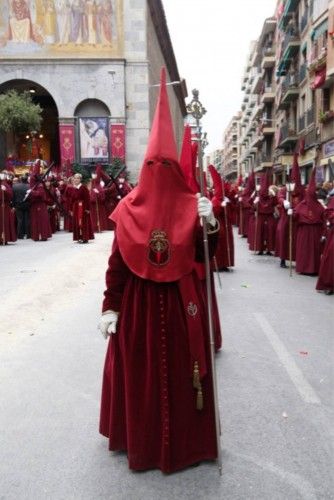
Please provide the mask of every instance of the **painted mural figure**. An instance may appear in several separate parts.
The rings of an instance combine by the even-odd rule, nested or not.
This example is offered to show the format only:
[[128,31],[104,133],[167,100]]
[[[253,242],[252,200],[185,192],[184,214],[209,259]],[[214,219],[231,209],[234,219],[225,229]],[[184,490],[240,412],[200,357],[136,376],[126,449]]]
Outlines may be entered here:
[[56,37],[57,23],[55,6],[53,0],[44,0],[43,10],[44,12],[44,20],[43,24],[44,42],[47,43],[55,43]]
[[85,37],[85,28],[84,3],[80,0],[73,0],[71,8],[72,9],[71,16],[71,41],[76,44],[83,44]]
[[10,39],[15,42],[26,43],[32,40],[32,28],[29,7],[26,0],[12,0],[10,6],[11,7],[10,12],[9,27],[10,25]]
[[55,5],[57,17],[58,39],[58,45],[64,45],[68,44],[70,40],[71,28],[71,6],[69,0],[56,0]]
[[87,34],[88,40],[87,38],[87,43],[92,45],[96,45],[97,41],[97,22],[96,18],[97,10],[96,1],[94,0],[86,0],[85,5],[85,10],[87,29]]
[[97,7],[97,12],[99,31],[100,38],[100,42],[103,45],[110,45],[112,42],[111,19],[113,13],[111,1],[109,0],[99,0]]

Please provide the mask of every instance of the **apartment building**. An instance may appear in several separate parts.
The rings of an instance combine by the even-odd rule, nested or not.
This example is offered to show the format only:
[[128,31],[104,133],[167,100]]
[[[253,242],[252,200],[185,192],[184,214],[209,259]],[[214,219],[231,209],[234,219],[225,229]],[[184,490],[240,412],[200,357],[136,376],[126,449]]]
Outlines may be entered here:
[[[265,20],[258,40],[251,43],[242,80],[242,89],[244,93],[240,114],[237,124],[238,134],[238,172],[246,177],[251,169],[259,173],[272,166],[276,183],[285,183],[287,173],[292,164],[294,151],[298,151],[303,182],[307,183],[313,164],[317,165],[317,178],[319,182],[333,178],[334,172],[334,0],[286,0],[278,1],[275,16]],[[224,134],[225,170],[233,172],[228,153],[229,124]]]
[[222,171],[225,178],[230,181],[235,181],[238,175],[238,167],[239,145],[239,121],[241,116],[241,112],[233,117],[229,124],[224,133],[223,142],[224,146],[222,152],[222,164],[223,166]]

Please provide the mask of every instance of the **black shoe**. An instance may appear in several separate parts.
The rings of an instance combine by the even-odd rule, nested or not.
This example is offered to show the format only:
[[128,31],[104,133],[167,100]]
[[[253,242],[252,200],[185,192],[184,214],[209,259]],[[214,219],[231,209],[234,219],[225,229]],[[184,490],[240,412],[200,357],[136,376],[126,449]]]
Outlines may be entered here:
[[83,244],[87,244],[88,242],[88,240],[83,240],[82,242]]
[[259,251],[261,252],[258,252],[257,256],[258,254],[259,256],[263,255],[263,251]]
[[333,293],[333,290],[325,290],[325,294],[328,295],[333,295],[334,291]]
[[223,267],[219,269],[219,271],[224,272],[230,272],[230,269],[227,267]]
[[283,268],[287,268],[287,266],[285,262],[286,261],[282,259],[280,263],[280,267]]
[[272,256],[272,253],[269,251],[267,251],[266,254],[268,256]]

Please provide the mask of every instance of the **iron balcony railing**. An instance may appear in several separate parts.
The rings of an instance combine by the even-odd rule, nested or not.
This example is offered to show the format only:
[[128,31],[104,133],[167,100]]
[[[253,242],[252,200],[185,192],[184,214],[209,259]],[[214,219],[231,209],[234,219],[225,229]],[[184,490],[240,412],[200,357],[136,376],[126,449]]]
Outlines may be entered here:
[[305,122],[306,122],[305,118],[305,114],[303,114],[303,115],[299,117],[298,122],[298,128],[299,132],[300,132],[305,129]]
[[306,11],[302,17],[300,23],[300,32],[303,32],[308,23],[308,12]]
[[297,127],[293,124],[286,124],[281,127],[281,142],[290,137],[293,137],[297,135],[296,128]]
[[307,66],[305,62],[304,64],[300,66],[299,71],[299,83],[300,83],[306,78],[307,72]]
[[284,54],[289,44],[295,42],[299,42],[300,40],[297,30],[295,34],[287,34],[284,39],[282,46],[282,55]]
[[313,105],[312,107],[308,109],[306,113],[307,117],[307,124],[308,126],[314,123],[315,121],[315,108]]
[[297,87],[298,89],[298,85],[299,83],[297,75],[292,74],[288,74],[282,83],[282,95],[283,95],[292,87]]

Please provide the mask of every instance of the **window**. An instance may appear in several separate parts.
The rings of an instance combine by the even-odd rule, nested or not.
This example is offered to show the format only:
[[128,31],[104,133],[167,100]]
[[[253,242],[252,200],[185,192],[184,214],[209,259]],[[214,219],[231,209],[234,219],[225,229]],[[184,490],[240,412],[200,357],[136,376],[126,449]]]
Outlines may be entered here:
[[322,94],[322,108],[324,112],[330,110],[330,89],[328,88],[324,88]]

